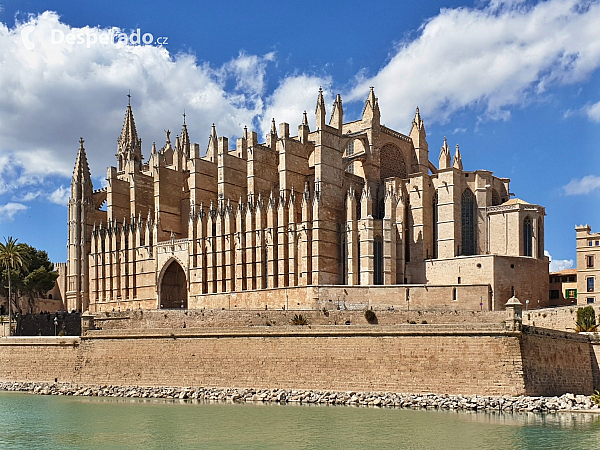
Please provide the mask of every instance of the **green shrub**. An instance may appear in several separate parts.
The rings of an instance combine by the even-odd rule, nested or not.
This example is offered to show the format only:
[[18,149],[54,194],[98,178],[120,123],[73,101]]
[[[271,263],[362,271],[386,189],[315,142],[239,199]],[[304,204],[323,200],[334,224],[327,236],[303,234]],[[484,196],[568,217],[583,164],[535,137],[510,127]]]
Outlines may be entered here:
[[596,390],[594,394],[590,397],[591,400],[594,404],[599,405],[600,403],[600,391]]
[[370,309],[366,309],[364,315],[368,323],[373,324],[379,323],[376,315],[374,311]]
[[291,321],[292,325],[308,325],[308,321],[306,317],[301,314],[295,314],[292,320]]
[[58,332],[58,336],[60,337],[64,337],[66,335],[65,330],[61,330]]
[[575,331],[578,332],[596,332],[598,327],[596,320],[594,308],[592,306],[588,306],[584,308],[579,308],[577,311],[577,317]]

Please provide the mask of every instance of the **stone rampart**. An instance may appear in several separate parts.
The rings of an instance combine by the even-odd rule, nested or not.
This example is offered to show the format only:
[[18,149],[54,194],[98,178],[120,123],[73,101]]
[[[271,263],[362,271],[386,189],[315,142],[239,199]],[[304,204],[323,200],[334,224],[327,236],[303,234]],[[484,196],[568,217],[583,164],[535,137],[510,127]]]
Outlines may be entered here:
[[[354,325],[368,325],[364,310],[329,310],[243,310],[239,311],[223,310],[155,310],[151,311],[143,310],[97,313],[94,320],[96,327],[105,330],[127,329],[182,328],[214,328],[272,326],[289,325],[296,314],[302,314],[307,320],[309,325],[343,325],[347,323]],[[421,310],[417,311],[373,309],[377,325],[426,324],[496,323],[502,322],[506,316],[506,311],[479,311]]]
[[[569,332],[575,332],[576,321],[577,317],[577,310],[583,306],[572,305],[553,308],[548,308],[523,310],[523,324],[539,327],[552,329]],[[600,306],[590,305],[594,308],[597,318],[600,313]],[[522,301],[523,305],[526,302]]]
[[81,338],[0,338],[0,381],[70,382],[80,384],[100,384],[154,386],[195,386],[351,390],[360,391],[432,392],[491,395],[539,395],[571,392],[588,395],[593,391],[590,343],[584,337],[555,332],[539,333],[529,328],[524,333],[505,330],[501,324],[445,325],[257,327],[207,329],[193,328],[177,329],[92,331]]

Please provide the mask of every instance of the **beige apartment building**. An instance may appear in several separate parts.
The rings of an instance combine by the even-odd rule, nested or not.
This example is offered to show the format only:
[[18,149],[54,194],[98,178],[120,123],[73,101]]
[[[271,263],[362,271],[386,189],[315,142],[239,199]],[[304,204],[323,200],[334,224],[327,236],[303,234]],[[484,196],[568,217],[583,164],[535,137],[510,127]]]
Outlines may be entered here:
[[408,135],[381,124],[379,100],[371,88],[359,119],[345,122],[341,96],[337,96],[328,120],[322,91],[318,93],[315,112],[317,128],[310,130],[306,112],[299,114],[300,123],[294,136],[288,123],[274,124],[262,143],[255,132],[243,128],[233,147],[213,126],[206,150],[190,140],[185,116],[180,134],[172,141],[168,130],[163,146],[152,144],[148,160],[144,159],[131,105],[127,106],[116,154],[117,166],[108,168],[105,188],[94,190],[82,138],[77,155],[69,204],[68,278],[66,299],[69,310],[155,309],[160,308],[276,309],[384,307],[393,308],[500,309],[513,294],[536,305],[548,306],[548,259],[544,255],[544,207],[510,197],[509,179],[496,177],[488,170],[464,171],[461,152],[457,144],[453,156],[445,137],[435,164],[430,161],[425,125],[417,107]]
[[598,285],[600,278],[600,233],[591,233],[591,225],[586,225],[575,226],[576,234],[577,262],[577,276],[578,304],[582,305],[600,302],[600,288]]

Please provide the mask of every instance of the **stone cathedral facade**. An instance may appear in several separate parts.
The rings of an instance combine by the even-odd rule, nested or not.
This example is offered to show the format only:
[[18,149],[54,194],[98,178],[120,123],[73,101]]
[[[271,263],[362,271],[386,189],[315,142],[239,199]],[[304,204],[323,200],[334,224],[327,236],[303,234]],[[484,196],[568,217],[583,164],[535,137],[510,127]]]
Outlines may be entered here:
[[264,143],[259,142],[257,134],[245,128],[233,149],[226,137],[219,137],[213,124],[206,151],[190,141],[184,115],[183,128],[172,144],[169,131],[162,149],[153,144],[148,159],[144,160],[131,105],[127,109],[116,152],[117,166],[107,168],[107,187],[94,191],[82,138],[76,159],[69,204],[69,225],[66,304],[68,309],[98,311],[165,308],[280,309],[385,307],[389,308],[500,309],[513,293],[543,306],[548,304],[548,260],[544,255],[544,208],[511,197],[508,178],[498,178],[487,170],[464,171],[458,144],[453,154],[444,138],[437,166],[430,161],[424,122],[417,110],[408,136],[381,124],[379,102],[371,88],[360,119],[345,123],[342,100],[337,96],[328,122],[322,91],[317,94],[316,129],[311,130],[305,113],[294,137],[287,123],[274,124]]

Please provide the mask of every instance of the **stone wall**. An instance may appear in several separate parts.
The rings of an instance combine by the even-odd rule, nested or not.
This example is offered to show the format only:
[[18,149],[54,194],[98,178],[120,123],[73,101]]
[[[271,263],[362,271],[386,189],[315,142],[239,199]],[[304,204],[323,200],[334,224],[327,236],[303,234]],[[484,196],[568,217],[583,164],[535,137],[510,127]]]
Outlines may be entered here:
[[[80,339],[50,338],[6,338],[0,340],[0,381],[58,381],[82,384],[105,384],[155,386],[194,386],[318,389],[411,392],[440,392],[456,394],[508,395],[525,394],[536,395],[572,392],[590,395],[592,377],[591,352],[584,353],[585,342],[561,333],[560,337],[541,334],[532,336],[516,332],[505,331],[501,325],[424,325],[331,327],[327,326],[208,329],[94,331]],[[544,361],[553,361],[551,371]]]
[[586,393],[593,393],[594,383],[594,373],[597,368],[597,361],[592,361],[592,348],[588,337],[582,335],[532,327],[522,334],[521,347],[524,376],[527,386],[527,390],[531,392],[543,392],[547,395],[561,395],[567,391]]
[[[523,324],[552,329],[569,332],[574,332],[576,323],[578,309],[587,305],[582,306],[573,305],[561,307],[523,310]],[[592,305],[596,313],[597,323],[599,323],[600,305]]]
[[[183,311],[169,310],[142,311],[109,312],[97,314],[94,319],[96,327],[105,330],[151,329],[170,328],[178,329],[187,328],[212,328],[276,326],[289,325],[296,314],[302,314],[307,320],[309,325],[343,325],[347,323],[354,325],[367,325],[364,310],[288,311],[257,310],[249,311],[211,310],[200,311],[196,310]],[[463,311],[435,311],[375,310],[377,325],[424,324],[499,323],[505,319],[506,312],[502,311],[487,312]]]

